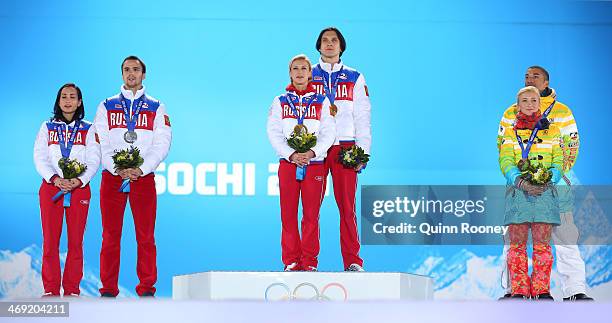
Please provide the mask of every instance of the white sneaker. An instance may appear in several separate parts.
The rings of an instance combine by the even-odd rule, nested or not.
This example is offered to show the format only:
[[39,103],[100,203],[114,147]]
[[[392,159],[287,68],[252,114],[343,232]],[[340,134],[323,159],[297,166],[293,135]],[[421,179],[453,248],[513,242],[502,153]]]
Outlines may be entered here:
[[295,262],[288,265],[286,265],[284,271],[288,271],[286,272],[293,271],[299,271],[299,267],[297,262]]
[[345,270],[345,271],[350,272],[363,272],[365,271],[363,267],[358,264],[354,263],[353,263],[346,269]]

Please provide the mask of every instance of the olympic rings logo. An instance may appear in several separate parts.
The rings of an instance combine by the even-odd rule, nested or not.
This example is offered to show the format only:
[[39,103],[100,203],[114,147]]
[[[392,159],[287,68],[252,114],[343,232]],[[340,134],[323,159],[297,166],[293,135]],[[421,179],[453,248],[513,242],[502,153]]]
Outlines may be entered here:
[[329,301],[333,300],[325,293],[332,288],[340,289],[343,294],[343,301],[346,301],[348,298],[348,292],[346,288],[341,284],[336,282],[329,283],[326,285],[319,291],[317,287],[313,284],[308,282],[304,282],[297,285],[292,291],[288,285],[284,283],[277,282],[271,284],[266,288],[264,297],[266,301],[270,300],[269,295],[270,291],[274,289],[278,289],[282,288],[286,294],[275,300],[292,300],[305,299],[297,296],[299,290],[305,288],[309,288],[313,290],[315,295],[308,300]]

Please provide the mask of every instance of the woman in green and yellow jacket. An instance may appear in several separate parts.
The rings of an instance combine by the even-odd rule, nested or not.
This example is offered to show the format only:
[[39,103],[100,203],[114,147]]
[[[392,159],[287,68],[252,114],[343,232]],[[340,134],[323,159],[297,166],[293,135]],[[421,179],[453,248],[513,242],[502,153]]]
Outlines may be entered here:
[[[540,112],[540,94],[536,87],[528,86],[520,90],[517,95],[517,121],[513,128],[506,129],[501,145],[499,155],[500,166],[509,186],[506,199],[505,222],[509,227],[510,246],[508,256],[508,270],[510,275],[512,296],[518,298],[553,299],[550,295],[550,274],[553,262],[550,240],[553,225],[560,224],[559,210],[555,193],[554,184],[562,177],[563,157],[559,127],[546,123],[546,111]],[[518,165],[523,163],[540,164],[551,171],[552,175],[550,182],[545,185],[533,184],[522,176]],[[528,263],[526,245],[530,228],[532,233],[533,247],[533,271],[530,279],[528,275]]]

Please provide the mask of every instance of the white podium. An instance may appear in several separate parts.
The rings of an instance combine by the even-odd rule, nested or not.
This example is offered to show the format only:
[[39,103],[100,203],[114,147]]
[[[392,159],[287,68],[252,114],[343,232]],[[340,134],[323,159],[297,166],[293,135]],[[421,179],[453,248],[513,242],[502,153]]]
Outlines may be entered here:
[[270,301],[281,300],[333,300],[338,301],[351,300],[431,300],[433,296],[433,280],[429,277],[411,274],[386,272],[205,272],[173,276],[172,297],[176,300],[266,300]]

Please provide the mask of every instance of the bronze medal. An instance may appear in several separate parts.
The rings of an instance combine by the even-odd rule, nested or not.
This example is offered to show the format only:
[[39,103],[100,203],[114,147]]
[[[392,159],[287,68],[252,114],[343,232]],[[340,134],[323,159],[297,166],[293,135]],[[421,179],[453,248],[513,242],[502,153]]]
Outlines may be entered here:
[[337,110],[338,110],[336,105],[335,104],[331,104],[330,107],[330,115],[335,117],[336,113],[337,115]]
[[307,132],[307,127],[302,124],[297,124],[294,128],[294,133],[299,135],[300,134],[308,133]]

